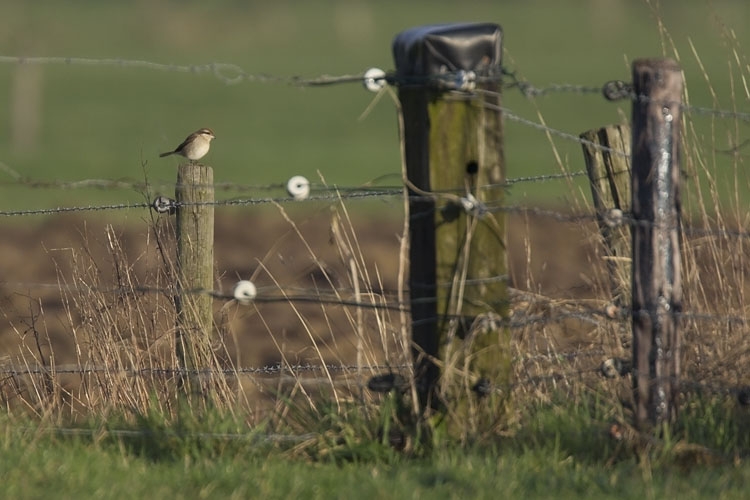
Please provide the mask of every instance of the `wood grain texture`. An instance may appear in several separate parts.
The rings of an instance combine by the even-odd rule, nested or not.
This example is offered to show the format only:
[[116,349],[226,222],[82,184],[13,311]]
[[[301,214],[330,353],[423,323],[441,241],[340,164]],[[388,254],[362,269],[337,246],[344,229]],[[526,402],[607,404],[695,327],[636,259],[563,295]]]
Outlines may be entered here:
[[634,372],[633,381],[637,427],[648,428],[671,422],[676,416],[680,371],[680,347],[679,314],[682,307],[680,197],[680,125],[683,79],[681,70],[675,61],[668,59],[644,59],[633,62],[633,82],[636,96],[632,113],[633,140],[632,145],[632,213],[634,220],[632,243],[633,257],[632,311]]

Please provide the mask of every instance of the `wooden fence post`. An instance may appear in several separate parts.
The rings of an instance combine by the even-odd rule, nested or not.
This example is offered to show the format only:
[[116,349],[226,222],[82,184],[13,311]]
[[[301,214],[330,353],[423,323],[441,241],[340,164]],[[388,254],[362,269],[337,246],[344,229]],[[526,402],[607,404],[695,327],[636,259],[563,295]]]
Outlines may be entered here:
[[[416,385],[422,410],[438,407],[438,383],[443,365],[443,377],[468,368],[472,375],[468,379],[478,394],[497,394],[489,388],[507,383],[510,356],[508,331],[498,319],[507,318],[505,223],[503,216],[490,208],[502,206],[504,171],[500,93],[502,31],[499,25],[486,23],[416,27],[398,34],[393,43],[401,107],[407,183],[409,187],[410,259],[410,292]],[[458,336],[464,339],[464,357],[457,366],[445,358],[445,351],[457,342]]]
[[[631,206],[631,171],[630,162],[631,134],[629,125],[623,124],[604,127],[583,132],[580,136],[584,141],[582,147],[599,228],[604,241],[612,298],[614,303],[619,306],[626,305],[630,297],[630,285],[632,277],[631,264],[631,240],[630,227],[622,223],[624,214],[629,214]],[[620,216],[615,216],[614,210],[619,210]]]
[[642,429],[651,429],[670,422],[675,418],[680,372],[680,347],[679,316],[682,304],[681,276],[680,175],[679,135],[683,81],[680,66],[672,59],[643,59],[634,61],[632,68],[635,97],[632,113],[632,214],[633,218],[632,239],[633,261],[632,290],[633,362],[633,383],[635,402],[635,424]]
[[213,326],[212,297],[199,291],[213,291],[213,268],[214,205],[213,171],[211,167],[199,164],[185,164],[178,167],[176,190],[177,274],[177,293],[175,299],[177,314],[176,352],[179,368],[186,371],[180,379],[184,387],[188,381],[193,381],[191,392],[201,391],[198,377],[189,376],[197,370],[210,366],[210,334]]

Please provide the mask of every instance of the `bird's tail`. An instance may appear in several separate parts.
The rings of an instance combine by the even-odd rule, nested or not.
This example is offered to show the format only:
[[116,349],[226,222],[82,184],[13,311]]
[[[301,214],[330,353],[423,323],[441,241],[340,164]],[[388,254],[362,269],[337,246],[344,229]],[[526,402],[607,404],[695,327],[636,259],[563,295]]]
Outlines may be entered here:
[[165,157],[171,155],[175,153],[174,151],[172,151],[168,152],[162,153],[158,156],[161,157]]

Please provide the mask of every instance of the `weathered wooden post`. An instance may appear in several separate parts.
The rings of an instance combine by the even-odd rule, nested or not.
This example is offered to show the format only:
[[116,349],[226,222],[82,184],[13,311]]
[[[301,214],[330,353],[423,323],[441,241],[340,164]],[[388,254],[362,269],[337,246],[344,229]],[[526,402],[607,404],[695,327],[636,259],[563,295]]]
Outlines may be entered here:
[[[469,381],[480,395],[498,396],[494,388],[507,382],[509,366],[508,332],[500,320],[507,317],[505,233],[504,219],[499,212],[485,209],[500,206],[503,199],[504,168],[500,100],[502,30],[497,24],[483,23],[416,27],[397,34],[393,43],[401,108],[407,182],[409,186],[410,258],[410,293],[416,385],[422,410],[439,406],[437,391],[441,364],[444,372],[470,370]],[[445,350],[464,336],[466,357],[459,363],[444,359]]]
[[185,164],[178,167],[176,188],[177,292],[175,299],[177,315],[176,354],[180,369],[186,371],[181,379],[184,386],[189,381],[193,381],[190,390],[194,392],[201,390],[197,377],[192,377],[199,369],[211,366],[210,334],[213,326],[212,297],[208,294],[199,292],[213,290],[213,282],[214,194],[212,168],[201,164]]
[[611,290],[613,301],[618,306],[626,305],[630,295],[631,269],[631,237],[629,225],[622,224],[624,214],[630,213],[631,201],[631,175],[630,158],[631,138],[630,125],[623,124],[609,126],[584,132],[580,136],[584,141],[582,147],[599,228],[604,241]]
[[632,113],[632,215],[634,220],[632,230],[633,269],[632,276],[633,374],[635,404],[635,423],[639,428],[648,429],[670,422],[675,418],[680,372],[680,347],[679,316],[682,304],[681,259],[680,153],[679,149],[681,105],[683,82],[680,66],[672,59],[643,59],[634,61],[632,68],[635,97]]

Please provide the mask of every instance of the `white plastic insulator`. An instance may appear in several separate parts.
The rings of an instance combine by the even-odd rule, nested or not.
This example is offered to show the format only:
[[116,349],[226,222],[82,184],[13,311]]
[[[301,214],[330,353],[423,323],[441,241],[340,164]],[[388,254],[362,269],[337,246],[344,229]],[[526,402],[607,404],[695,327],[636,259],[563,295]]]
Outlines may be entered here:
[[619,209],[613,208],[604,213],[603,219],[606,225],[612,228],[617,227],[623,224],[624,217],[623,212]]
[[233,296],[235,300],[244,305],[248,305],[256,298],[257,294],[257,289],[253,282],[246,280],[240,280],[235,286],[233,292]]
[[384,71],[378,68],[371,68],[366,71],[364,75],[363,84],[367,90],[373,92],[377,92],[381,90],[386,84],[386,79],[385,81],[386,74]]
[[157,196],[152,203],[152,208],[159,213],[174,213],[176,206],[176,201],[165,196]]
[[472,193],[468,193],[466,197],[461,197],[459,200],[462,207],[466,213],[472,216],[480,218],[484,217],[488,211],[486,205],[475,197]]
[[483,215],[486,211],[486,206],[480,201],[472,194],[469,192],[465,198],[460,198],[460,201],[463,207],[466,212],[472,215],[478,216]]
[[290,178],[287,184],[287,190],[288,194],[296,200],[303,200],[308,198],[310,194],[310,182],[303,176],[297,176]]
[[470,213],[474,211],[477,206],[477,200],[473,195],[469,193],[466,197],[461,197],[460,202],[465,212]]
[[615,378],[620,376],[623,368],[621,360],[616,358],[609,358],[602,363],[600,367],[601,374],[608,378]]
[[476,73],[473,71],[462,71],[457,72],[456,78],[454,83],[456,90],[467,91],[473,91],[476,87]]

